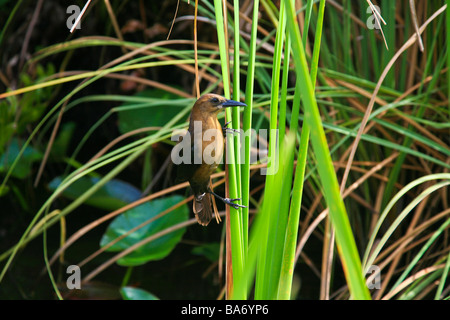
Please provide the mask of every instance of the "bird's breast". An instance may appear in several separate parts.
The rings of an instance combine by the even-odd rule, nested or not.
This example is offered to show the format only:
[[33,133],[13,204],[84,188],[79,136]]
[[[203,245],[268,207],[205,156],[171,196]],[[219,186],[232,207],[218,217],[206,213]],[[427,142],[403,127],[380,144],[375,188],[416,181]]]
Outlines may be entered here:
[[224,147],[224,139],[221,125],[215,116],[208,116],[206,117],[202,117],[198,120],[191,121],[189,131],[192,141],[194,158],[194,162],[201,165],[205,171],[210,171],[212,174],[222,159]]
[[206,123],[202,131],[203,135],[202,145],[203,155],[203,163],[213,166],[212,170],[214,171],[217,167],[221,160],[223,155],[224,146],[224,142],[222,129],[220,124],[217,119],[209,118]]

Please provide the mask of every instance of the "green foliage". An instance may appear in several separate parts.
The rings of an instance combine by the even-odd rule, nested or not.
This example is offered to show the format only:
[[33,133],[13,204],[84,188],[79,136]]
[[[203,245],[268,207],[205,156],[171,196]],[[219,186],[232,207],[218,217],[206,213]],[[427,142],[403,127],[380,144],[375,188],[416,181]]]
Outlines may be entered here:
[[2,7],[8,4],[8,2],[14,2],[10,0],[0,0],[0,7]]
[[[32,169],[32,165],[42,159],[43,155],[38,146],[31,146],[23,142],[22,136],[26,133],[35,122],[41,118],[48,105],[48,100],[52,93],[51,88],[44,88],[44,89],[26,93],[22,97],[13,96],[6,99],[0,99],[0,172],[3,176],[16,178],[22,180],[30,176]],[[28,73],[20,73],[20,79],[23,85],[28,86],[41,81],[55,72],[53,64],[49,63],[45,68],[40,64],[35,65],[35,74],[32,78]],[[23,200],[23,196],[20,191],[14,187],[16,196],[24,209],[28,207]],[[7,194],[10,189],[5,180],[0,186],[0,196]]]
[[148,127],[162,127],[184,109],[185,105],[183,102],[177,105],[169,102],[175,101],[179,98],[174,94],[158,89],[147,89],[137,93],[134,97],[146,98],[147,102],[139,104],[133,103],[125,103],[119,107],[120,111],[118,116],[119,120],[119,129],[121,133],[126,133],[136,129]]
[[[87,204],[105,210],[115,210],[124,206],[125,205],[137,200],[141,197],[141,192],[129,183],[115,179],[109,181],[84,202]],[[84,176],[77,180],[62,191],[62,195],[70,199],[74,200],[78,198],[87,190],[97,184],[100,178],[96,177],[90,177]],[[50,190],[55,191],[61,184],[63,180],[61,177],[55,177],[49,184]]]
[[51,154],[52,158],[60,160],[65,158],[67,156],[70,144],[72,140],[74,132],[76,128],[76,122],[67,122],[62,125],[60,131],[53,144],[52,148],[52,152]]
[[[5,99],[0,99],[0,154],[6,151],[7,144],[14,135],[19,136],[25,133],[27,127],[41,118],[48,105],[48,101],[52,93],[52,88],[44,88],[29,92],[20,97],[15,96]],[[26,73],[20,73],[20,79],[24,86],[29,86],[33,84],[38,83],[50,75],[54,74],[55,70],[53,65],[50,63],[44,68],[41,64],[37,64],[35,70],[36,75],[33,78]]]
[[131,287],[124,287],[120,289],[120,292],[124,300],[159,300],[156,296],[151,293],[150,293],[143,289]]
[[17,107],[13,106],[16,101],[15,97],[8,99],[0,100],[0,154],[4,153],[6,148],[5,147],[8,142],[14,134],[16,129],[15,128],[14,118]]
[[[165,198],[158,199],[141,205],[126,211],[112,221],[101,240],[100,245],[105,246],[112,241],[152,218],[156,218],[161,213],[182,200],[182,196],[173,196]],[[163,259],[171,252],[181,239],[186,229],[180,228],[142,246],[117,261],[118,264],[126,266],[134,266],[143,264],[150,261]],[[184,205],[160,217],[131,234],[108,248],[107,251],[122,251],[147,238],[187,220],[189,211],[186,205]]]
[[203,256],[205,257],[212,262],[218,261],[219,257],[219,254],[220,244],[216,242],[212,242],[201,245],[194,247],[191,252],[196,255]]
[[[19,179],[23,179],[29,176],[31,172],[31,168],[32,164],[42,159],[42,153],[30,146],[27,146],[24,150],[22,156],[12,171],[11,176]],[[5,174],[9,169],[17,158],[20,151],[21,151],[23,144],[17,139],[12,139],[7,151],[3,153],[0,157],[0,173]]]

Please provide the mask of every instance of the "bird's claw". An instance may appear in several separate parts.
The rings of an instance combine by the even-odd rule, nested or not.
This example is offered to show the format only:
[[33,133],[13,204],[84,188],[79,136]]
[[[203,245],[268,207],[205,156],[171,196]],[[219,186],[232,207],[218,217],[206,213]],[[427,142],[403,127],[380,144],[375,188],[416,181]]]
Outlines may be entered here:
[[225,133],[230,133],[228,132],[236,133],[240,133],[240,131],[236,129],[230,128],[227,127],[230,122],[231,124],[231,121],[229,121],[222,127],[224,128],[222,128]]
[[228,205],[232,207],[237,210],[239,209],[237,208],[245,208],[246,206],[234,203],[232,202],[234,201],[238,201],[242,199],[238,198],[232,199],[228,198],[224,198],[223,202]]
[[223,128],[223,131],[225,131],[225,133],[231,133],[229,132],[234,133],[240,133],[240,131],[236,129],[230,128]]

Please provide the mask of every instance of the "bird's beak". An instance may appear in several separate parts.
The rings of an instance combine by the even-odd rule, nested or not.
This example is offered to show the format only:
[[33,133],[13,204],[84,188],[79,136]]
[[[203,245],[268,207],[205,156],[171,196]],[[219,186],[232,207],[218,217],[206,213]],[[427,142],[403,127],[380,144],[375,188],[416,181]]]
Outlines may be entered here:
[[248,106],[244,103],[232,100],[227,100],[221,104],[222,109],[223,108],[230,107],[243,107]]

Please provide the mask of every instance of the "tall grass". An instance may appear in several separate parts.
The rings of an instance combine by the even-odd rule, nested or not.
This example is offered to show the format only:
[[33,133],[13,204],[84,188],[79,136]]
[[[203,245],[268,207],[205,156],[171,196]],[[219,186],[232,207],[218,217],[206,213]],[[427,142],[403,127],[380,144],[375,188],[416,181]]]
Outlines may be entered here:
[[[292,248],[297,238],[291,235],[286,243],[286,229],[289,217],[289,203],[293,173],[292,166],[294,147],[293,136],[285,142],[285,129],[280,132],[280,143],[270,143],[268,156],[272,161],[269,167],[278,169],[275,174],[267,174],[266,181],[265,195],[262,206],[255,238],[252,249],[258,251],[256,264],[255,299],[273,299],[278,296],[286,298],[290,296],[290,281],[281,282],[284,287],[279,286],[280,276],[284,257],[289,251],[292,262]],[[287,10],[291,34],[286,36],[287,42],[284,63],[284,82],[282,96],[286,97],[287,72],[289,68],[290,46],[290,37],[293,37],[293,56],[303,58],[295,60],[295,66],[303,66],[303,69],[297,69],[297,80],[300,84],[309,83],[309,87],[299,86],[298,96],[302,93],[307,105],[311,105],[312,112],[315,116],[315,122],[309,122],[304,136],[309,137],[309,128],[314,126],[313,135],[322,137],[318,140],[314,140],[313,144],[318,150],[319,168],[323,181],[323,185],[326,191],[330,187],[326,197],[332,210],[339,233],[338,240],[344,251],[344,259],[348,264],[344,270],[349,270],[348,276],[356,298],[368,298],[368,292],[362,279],[362,273],[354,241],[346,215],[342,200],[339,195],[337,181],[329,154],[328,148],[314,98],[314,92],[308,71],[301,41],[292,4],[288,3]],[[280,105],[285,106],[280,112],[280,121],[278,115],[281,58],[286,31],[286,19],[285,2],[281,1],[275,42],[273,63],[270,117],[271,141],[277,140],[278,130],[278,119],[283,127],[286,120],[286,101]],[[231,252],[233,267],[233,282],[246,282],[250,280],[242,278],[242,269],[256,263],[247,261],[248,265],[243,266],[242,257],[248,256],[244,245],[236,246],[243,243],[242,228],[231,220]],[[222,23],[221,15],[222,9],[220,1],[215,1],[218,29],[219,47],[225,48],[225,42],[221,37],[224,33],[221,27]],[[228,65],[228,59],[223,59],[227,52],[222,49],[222,66],[223,78],[226,84]],[[246,296],[245,286],[240,286],[241,290],[232,292],[232,298],[241,298]],[[298,221],[299,210],[299,204],[294,205],[295,210],[290,217],[291,221]],[[296,190],[301,189],[301,174],[297,181]],[[233,185],[234,179],[229,179],[232,191],[239,188]],[[234,177],[234,166],[229,166],[229,170]],[[246,277],[250,277],[251,271],[247,271]],[[323,16],[324,3],[321,7]],[[285,253],[284,246],[288,247]]]

